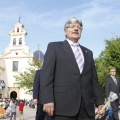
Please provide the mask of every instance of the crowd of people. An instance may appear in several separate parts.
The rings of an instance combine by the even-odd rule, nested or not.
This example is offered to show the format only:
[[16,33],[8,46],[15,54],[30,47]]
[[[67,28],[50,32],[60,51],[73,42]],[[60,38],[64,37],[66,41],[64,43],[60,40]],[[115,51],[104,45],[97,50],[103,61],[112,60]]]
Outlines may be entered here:
[[[0,113],[0,117],[2,118],[6,118],[4,117],[9,116],[10,118],[10,120],[14,120],[12,119],[16,120],[16,119],[17,110],[19,115],[19,120],[24,120],[23,111],[25,103],[25,101],[24,100],[20,100],[10,99],[4,98],[6,99],[0,99],[0,103],[1,107],[0,109],[2,109],[3,110],[4,108],[4,111]],[[18,108],[18,110],[16,109]]]

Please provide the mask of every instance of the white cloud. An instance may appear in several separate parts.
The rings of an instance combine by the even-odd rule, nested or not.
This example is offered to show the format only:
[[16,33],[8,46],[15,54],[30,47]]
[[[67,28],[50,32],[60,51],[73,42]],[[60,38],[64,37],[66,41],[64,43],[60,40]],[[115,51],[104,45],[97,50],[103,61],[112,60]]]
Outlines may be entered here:
[[[86,21],[84,21],[86,25],[86,26],[91,27],[96,27],[97,24],[97,27],[103,27],[108,26],[112,24],[116,24],[116,22],[119,23],[120,19],[120,14],[117,13],[120,13],[120,9],[117,9],[116,5],[120,5],[120,4],[117,0],[116,4],[114,4],[114,5],[110,3],[110,1],[108,2],[107,0],[103,2],[103,1],[101,2],[100,0],[98,3],[98,0],[94,0],[93,2],[87,5],[88,6],[90,6],[84,10],[82,14],[82,18]],[[112,2],[114,1],[112,0],[111,0]]]

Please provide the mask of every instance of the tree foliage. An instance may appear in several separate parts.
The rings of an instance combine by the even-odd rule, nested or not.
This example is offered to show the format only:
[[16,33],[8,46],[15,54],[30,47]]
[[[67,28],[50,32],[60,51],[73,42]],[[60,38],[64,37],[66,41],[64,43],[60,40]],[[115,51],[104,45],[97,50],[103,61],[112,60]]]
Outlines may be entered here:
[[28,68],[23,72],[19,72],[19,74],[15,76],[14,76],[16,80],[16,83],[19,88],[22,88],[28,90],[26,92],[27,94],[31,94],[33,89],[33,86],[34,78],[36,70],[43,68],[42,67],[43,61],[39,60],[34,60],[30,63],[29,64],[30,67]]
[[102,85],[102,87],[104,91],[105,79],[109,76],[109,72],[110,68],[116,68],[117,73],[117,77],[120,78],[120,61],[119,63],[120,59],[120,38],[116,37],[117,38],[113,38],[110,40],[105,40],[105,50],[101,52],[101,53],[97,59],[95,61],[96,66],[99,80],[101,87]]

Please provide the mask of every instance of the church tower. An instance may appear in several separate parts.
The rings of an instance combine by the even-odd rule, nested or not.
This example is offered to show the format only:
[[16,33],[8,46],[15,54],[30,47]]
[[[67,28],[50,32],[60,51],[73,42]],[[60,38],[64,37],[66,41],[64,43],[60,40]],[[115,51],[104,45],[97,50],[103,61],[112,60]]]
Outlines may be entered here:
[[26,91],[23,89],[18,88],[16,84],[16,80],[15,80],[14,76],[19,74],[19,72],[24,72],[29,66],[29,61],[30,63],[33,59],[33,53],[30,53],[29,48],[26,43],[26,39],[27,31],[25,29],[24,25],[20,23],[20,20],[18,23],[14,24],[14,28],[9,32],[10,38],[10,42],[8,46],[5,50],[5,53],[1,55],[0,54],[0,58],[3,62],[4,60],[4,69],[3,73],[5,77],[3,78],[5,83],[5,87],[2,92],[2,97],[5,98],[5,97],[10,98],[21,99],[25,99],[23,98],[29,99],[29,95],[28,97],[25,93]]
[[20,23],[16,23],[14,26],[14,29],[9,32],[10,38],[10,43],[8,47],[5,51],[5,53],[7,53],[11,51],[12,49],[12,51],[21,50],[26,53],[29,53],[29,48],[26,44],[25,40],[26,38],[27,32],[24,27],[25,26]]

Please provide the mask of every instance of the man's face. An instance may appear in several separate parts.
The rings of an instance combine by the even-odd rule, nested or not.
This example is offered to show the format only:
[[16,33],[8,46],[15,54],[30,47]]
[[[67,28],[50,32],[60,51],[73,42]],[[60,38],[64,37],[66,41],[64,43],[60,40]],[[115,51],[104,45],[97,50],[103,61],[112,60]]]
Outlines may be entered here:
[[116,70],[115,69],[111,69],[110,71],[110,75],[113,76],[117,75],[116,74]]
[[80,25],[77,23],[73,24],[71,24],[64,32],[67,37],[67,39],[68,39],[76,43],[77,41],[78,43],[78,41],[81,36],[82,29]]

